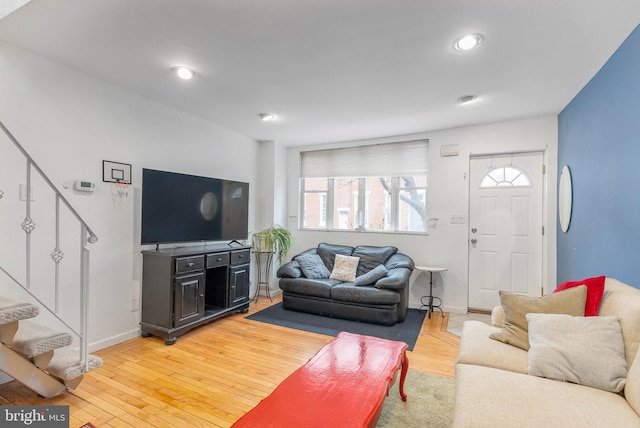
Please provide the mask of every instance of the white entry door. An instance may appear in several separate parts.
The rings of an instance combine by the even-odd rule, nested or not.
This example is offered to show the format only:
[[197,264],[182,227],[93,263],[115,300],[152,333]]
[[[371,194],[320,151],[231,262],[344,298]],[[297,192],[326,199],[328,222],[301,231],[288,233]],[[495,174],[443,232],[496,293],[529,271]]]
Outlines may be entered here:
[[475,157],[470,160],[469,266],[469,308],[489,310],[500,304],[499,291],[504,290],[530,296],[542,296],[542,255],[543,225],[542,221],[543,173],[543,153],[527,153],[521,154]]

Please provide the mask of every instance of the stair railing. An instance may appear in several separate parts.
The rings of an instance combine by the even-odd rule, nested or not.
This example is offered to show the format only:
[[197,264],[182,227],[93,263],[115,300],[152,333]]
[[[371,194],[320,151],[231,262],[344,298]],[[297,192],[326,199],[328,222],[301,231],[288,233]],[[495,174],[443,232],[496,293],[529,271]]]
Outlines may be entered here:
[[[56,187],[3,123],[0,120],[0,128],[26,160],[26,212],[21,227],[25,233],[26,244],[25,265],[26,269],[25,284],[22,283],[4,267],[0,264],[0,270],[25,291],[52,315],[79,338],[79,358],[85,372],[88,371],[88,320],[90,251],[86,243],[95,243],[98,239],[96,235],[60,191]],[[55,290],[54,307],[52,308],[41,300],[31,289],[31,259],[32,255],[31,246],[31,234],[37,225],[31,217],[31,185],[33,169],[55,194],[55,246],[51,254],[51,258],[55,264]],[[60,316],[60,274],[59,265],[65,256],[60,247],[60,225],[61,205],[75,218],[80,227],[80,302],[79,328],[74,328]],[[0,188],[0,201],[5,194]]]

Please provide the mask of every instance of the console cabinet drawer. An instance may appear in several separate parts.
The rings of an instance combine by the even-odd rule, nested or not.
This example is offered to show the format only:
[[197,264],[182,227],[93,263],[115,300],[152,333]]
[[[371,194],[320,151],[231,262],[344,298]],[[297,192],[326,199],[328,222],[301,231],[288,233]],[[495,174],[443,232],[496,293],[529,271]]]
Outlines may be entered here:
[[227,252],[221,253],[211,254],[207,255],[207,268],[211,268],[221,266],[225,266],[229,264],[230,256],[231,255]]
[[232,251],[231,254],[231,265],[241,264],[250,262],[250,250],[242,250],[240,251]]
[[205,258],[204,254],[199,256],[196,256],[180,258],[176,258],[176,274],[198,271],[204,269],[205,263]]

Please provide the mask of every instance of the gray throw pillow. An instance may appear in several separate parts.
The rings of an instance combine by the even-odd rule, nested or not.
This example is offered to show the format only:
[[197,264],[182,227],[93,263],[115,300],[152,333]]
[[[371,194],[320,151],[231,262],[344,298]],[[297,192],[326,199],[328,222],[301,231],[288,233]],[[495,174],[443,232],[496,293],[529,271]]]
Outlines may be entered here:
[[354,283],[356,285],[362,285],[371,284],[375,283],[378,279],[385,277],[388,272],[384,265],[381,264],[376,267],[368,272],[355,278]]
[[316,254],[311,255],[303,255],[299,256],[295,259],[298,263],[302,271],[306,278],[315,279],[320,279],[329,278],[331,273],[324,264],[320,256]]

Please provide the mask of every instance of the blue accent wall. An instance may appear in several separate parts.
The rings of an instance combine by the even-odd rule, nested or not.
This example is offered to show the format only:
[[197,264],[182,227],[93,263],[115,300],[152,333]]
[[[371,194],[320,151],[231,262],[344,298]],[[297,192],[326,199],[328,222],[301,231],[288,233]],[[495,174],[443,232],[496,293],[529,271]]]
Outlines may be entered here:
[[573,207],[570,229],[564,234],[558,226],[557,249],[557,282],[601,275],[612,277],[640,289],[640,25],[631,34],[596,75],[559,114],[558,171],[566,164],[571,170],[573,186]]

